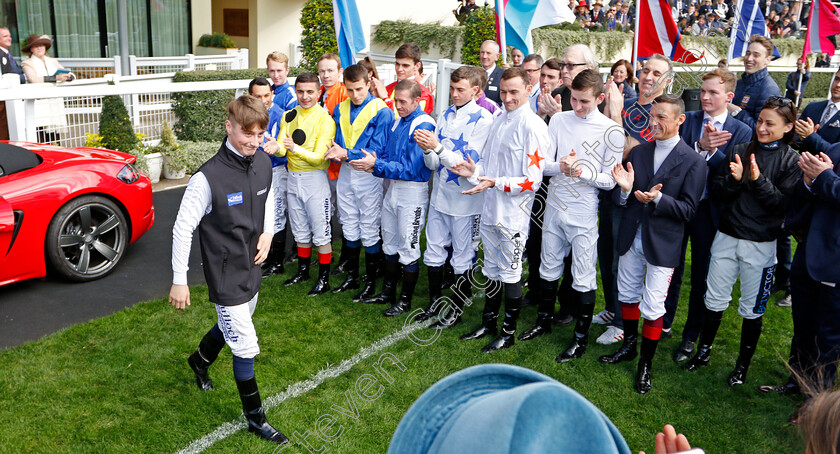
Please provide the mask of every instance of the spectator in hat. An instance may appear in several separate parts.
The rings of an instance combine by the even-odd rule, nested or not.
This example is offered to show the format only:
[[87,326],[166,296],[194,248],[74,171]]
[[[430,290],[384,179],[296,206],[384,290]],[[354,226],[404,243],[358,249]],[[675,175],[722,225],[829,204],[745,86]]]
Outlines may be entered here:
[[584,27],[588,27],[590,25],[592,18],[588,7],[585,1],[581,0],[577,6],[575,14],[576,20],[578,22]]
[[603,5],[599,0],[594,3],[593,8],[591,12],[591,22],[590,29],[597,29],[602,27],[606,21],[606,14],[603,9]]
[[48,56],[47,51],[51,48],[52,42],[48,35],[32,35],[27,38],[27,43],[21,50],[30,54],[30,58],[24,60],[21,64],[22,69],[27,80],[31,83],[56,82],[73,81],[76,77],[73,73],[68,71],[62,66],[58,60]]

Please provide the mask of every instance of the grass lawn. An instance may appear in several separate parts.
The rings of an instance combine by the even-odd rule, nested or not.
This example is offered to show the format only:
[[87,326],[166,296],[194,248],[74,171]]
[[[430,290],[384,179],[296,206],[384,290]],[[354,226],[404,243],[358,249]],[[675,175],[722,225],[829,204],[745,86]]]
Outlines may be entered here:
[[[572,327],[556,329],[551,334],[490,355],[478,351],[488,340],[465,342],[456,338],[478,323],[484,298],[477,298],[465,314],[465,324],[443,332],[439,338],[424,347],[406,338],[370,355],[341,375],[326,379],[316,388],[269,409],[267,419],[294,441],[284,452],[385,453],[391,436],[404,412],[423,391],[447,374],[475,364],[497,362],[516,364],[542,372],[574,388],[603,410],[623,433],[632,450],[652,453],[654,434],[669,422],[707,453],[795,453],[804,451],[795,429],[784,423],[800,400],[757,393],[757,384],[782,382],[788,376],[782,359],[787,357],[792,329],[790,309],[768,304],[763,334],[745,386],[733,389],[725,383],[737,356],[741,320],[733,305],[725,315],[710,366],[693,373],[682,371],[671,359],[684,319],[689,285],[684,285],[674,338],[661,341],[654,364],[653,391],[643,396],[632,391],[636,361],[613,366],[597,363],[597,356],[614,351],[618,346],[600,346],[593,341],[605,328],[593,324],[589,351],[579,360],[559,366],[553,359],[571,341]],[[63,330],[38,341],[0,353],[0,452],[94,452],[176,452],[228,422],[241,420],[241,408],[232,374],[230,350],[225,348],[211,371],[217,391],[199,392],[185,360],[216,318],[204,287],[192,287],[192,306],[185,312],[176,311],[163,299],[141,303],[112,315]],[[289,266],[285,275],[265,279],[254,319],[262,351],[255,364],[263,400],[353,356],[376,341],[402,329],[405,318],[389,319],[380,316],[383,306],[352,304],[348,294],[307,297],[311,282],[286,289],[281,283],[295,271]],[[274,446],[241,430],[209,447],[205,452],[273,452]],[[426,279],[424,266],[414,301],[416,307],[426,307]],[[519,333],[535,321],[536,307],[521,311]],[[363,388],[373,376],[379,381],[365,392]],[[430,330],[420,330],[417,337],[430,337]],[[324,425],[333,419],[336,425],[327,430]],[[601,295],[595,311],[604,307]]]

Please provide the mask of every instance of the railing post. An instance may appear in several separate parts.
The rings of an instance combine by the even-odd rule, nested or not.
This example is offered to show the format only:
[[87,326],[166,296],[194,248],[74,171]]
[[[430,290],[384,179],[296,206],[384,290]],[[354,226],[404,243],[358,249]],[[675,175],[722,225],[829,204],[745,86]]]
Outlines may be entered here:
[[[24,109],[24,103],[20,100],[5,101],[5,106],[8,130],[10,140],[15,141],[21,141],[26,140],[26,130],[25,130],[27,118]],[[7,90],[14,90],[18,88],[21,83],[17,74],[7,74],[2,76],[3,83]]]
[[249,67],[249,49],[245,48],[243,48],[239,50],[239,60],[240,60],[238,69],[248,69]]
[[186,55],[187,59],[187,64],[186,66],[185,71],[195,71],[195,55],[193,54],[188,54]]
[[113,74],[118,77],[122,76],[122,73],[121,58],[118,54],[113,57]]
[[449,82],[450,78],[449,69],[446,65],[452,61],[448,59],[440,59],[437,63],[437,82],[435,98],[435,112],[437,117],[443,114],[448,106],[449,92]]
[[129,75],[134,76],[138,75],[137,64],[137,57],[134,55],[129,55],[129,69],[130,71]]

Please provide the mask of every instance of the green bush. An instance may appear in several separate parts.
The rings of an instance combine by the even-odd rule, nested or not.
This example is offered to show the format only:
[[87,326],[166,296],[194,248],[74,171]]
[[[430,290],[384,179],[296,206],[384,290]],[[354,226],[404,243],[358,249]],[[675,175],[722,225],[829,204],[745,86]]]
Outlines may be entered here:
[[300,22],[302,27],[301,44],[302,60],[301,67],[311,71],[317,71],[317,61],[324,53],[338,53],[334,24],[332,4],[331,0],[307,0],[301,12]]
[[395,48],[407,42],[414,42],[419,46],[423,53],[428,53],[432,47],[436,47],[443,56],[450,59],[454,58],[457,45],[464,27],[450,26],[443,26],[438,23],[420,24],[415,24],[406,19],[397,21],[384,21],[375,26],[371,38],[373,43]]
[[127,152],[137,148],[140,142],[135,134],[125,105],[122,98],[116,95],[108,95],[103,98],[102,110],[99,123],[99,133],[102,137],[102,144],[107,148]]
[[181,140],[179,146],[179,161],[184,167],[187,174],[194,174],[200,166],[216,153],[218,152],[220,146],[220,142],[197,141],[187,141]]
[[236,48],[237,46],[235,42],[225,33],[215,33],[213,34],[205,34],[201,36],[198,42],[198,46],[205,47],[230,48]]
[[[812,77],[809,82],[803,95],[803,98],[814,98],[825,99],[832,80],[835,74],[831,73],[812,73]],[[676,73],[674,82],[672,88],[674,92],[678,92],[683,89],[699,89],[702,84],[702,71],[699,67],[697,71]],[[785,92],[785,85],[789,73],[781,72],[770,72],[770,74],[779,87],[783,96]],[[736,73],[737,78],[741,78],[741,73]],[[709,70],[714,68],[706,68]]]
[[469,15],[465,21],[463,36],[463,43],[461,49],[461,59],[463,64],[480,66],[480,61],[479,54],[481,45],[485,40],[496,40],[495,20],[494,11],[491,7],[485,6],[475,10]]
[[[226,105],[234,96],[236,90],[218,90],[216,91],[188,92],[172,93],[172,109],[178,120],[173,130],[180,140],[202,141],[219,141],[225,136],[224,123],[226,119]],[[248,80],[258,77],[267,77],[266,69],[251,69],[220,71],[205,71],[177,72],[173,78],[173,82],[187,82],[225,80]],[[297,67],[291,67],[289,77],[295,77],[301,72]]]

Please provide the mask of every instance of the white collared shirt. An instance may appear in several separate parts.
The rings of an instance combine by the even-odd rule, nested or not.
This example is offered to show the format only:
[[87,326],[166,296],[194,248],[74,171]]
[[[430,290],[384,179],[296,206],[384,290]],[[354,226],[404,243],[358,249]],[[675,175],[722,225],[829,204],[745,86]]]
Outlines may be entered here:
[[[701,132],[699,137],[703,138],[702,137],[705,133],[704,125],[705,125],[707,118],[711,124],[715,126],[719,130],[717,131],[722,131],[725,123],[729,114],[726,110],[722,114],[713,117],[704,111],[703,123],[701,125]],[[694,143],[694,148],[697,153],[707,161],[715,154],[713,153],[709,153],[709,151],[700,149],[698,143]]]

